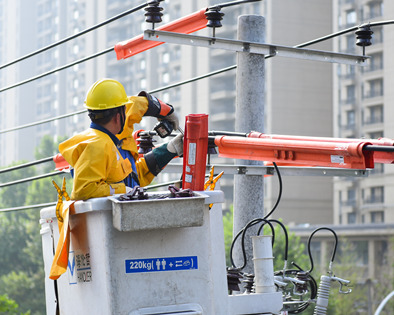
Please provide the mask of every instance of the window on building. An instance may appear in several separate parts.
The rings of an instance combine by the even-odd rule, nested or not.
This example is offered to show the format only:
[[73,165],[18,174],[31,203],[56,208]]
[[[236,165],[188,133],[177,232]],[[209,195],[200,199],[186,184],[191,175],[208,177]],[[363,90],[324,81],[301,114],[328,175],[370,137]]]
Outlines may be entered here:
[[364,123],[367,124],[371,124],[382,123],[383,121],[383,105],[373,105],[375,106],[370,106],[366,108],[365,112]]
[[350,110],[346,112],[347,120],[347,128],[352,128],[354,127],[356,122],[355,121],[355,112],[354,110]]
[[141,59],[139,64],[140,66],[140,70],[145,70],[146,68],[146,60],[145,59]]
[[140,79],[140,89],[146,89],[147,82],[145,78],[141,78],[143,79]]
[[77,107],[79,105],[79,101],[78,96],[74,96],[72,100],[72,102],[73,106]]
[[355,264],[358,266],[364,266],[368,265],[368,241],[357,241],[352,244],[354,248],[354,252],[356,253],[356,259]]
[[364,98],[370,98],[374,97],[383,96],[383,79],[381,78],[379,79],[375,79],[367,81],[364,85]]
[[356,96],[356,92],[355,85],[349,85],[347,86],[346,87],[346,96],[347,94],[346,101],[348,103],[353,103],[355,100]]
[[177,60],[181,58],[181,48],[180,46],[176,46],[173,50],[173,57],[172,55],[173,60]]
[[364,203],[368,204],[383,203],[384,201],[384,187],[382,186],[375,186],[377,187],[372,187],[367,190],[365,194]]
[[357,20],[357,16],[356,11],[352,9],[353,10],[350,10],[346,11],[346,23],[349,27],[349,25],[353,25],[356,24]]
[[369,65],[364,70],[365,72],[370,71],[374,71],[383,69],[383,53],[381,52],[379,53],[371,54],[370,56]]
[[380,1],[372,1],[366,6],[368,6],[369,16],[365,18],[372,18],[379,17],[383,15],[383,3]]
[[174,5],[170,12],[171,16],[171,20],[173,20],[177,19],[181,17],[181,9],[180,5]]
[[176,80],[177,81],[181,79],[181,68],[179,67],[175,67],[173,70],[173,80]]
[[351,212],[347,214],[347,223],[350,224],[355,224],[356,222],[356,213],[352,212]]
[[381,27],[375,27],[377,28],[373,28],[374,33],[373,36],[372,40],[374,44],[381,43],[383,42],[383,28]]
[[347,35],[346,38],[346,51],[349,53],[355,52],[356,48],[356,38],[353,34],[351,35]]
[[164,92],[162,98],[162,99],[165,103],[169,103],[170,101],[170,99],[169,92]]
[[384,223],[384,211],[373,211],[370,213],[371,219],[371,223]]
[[170,62],[170,56],[169,52],[164,52],[162,55],[162,62],[166,64]]
[[167,84],[167,82],[168,84],[170,80],[170,76],[168,72],[164,72],[166,73],[163,73],[162,78],[163,83]]
[[350,205],[354,205],[354,204],[356,200],[356,190],[354,189],[348,189],[347,192],[347,204]]

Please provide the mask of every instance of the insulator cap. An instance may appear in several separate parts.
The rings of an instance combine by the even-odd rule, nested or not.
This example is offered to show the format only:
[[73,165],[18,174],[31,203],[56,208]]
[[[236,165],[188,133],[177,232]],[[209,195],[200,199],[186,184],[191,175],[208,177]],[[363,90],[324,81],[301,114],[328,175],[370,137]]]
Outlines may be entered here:
[[221,27],[222,25],[220,21],[221,21],[223,16],[224,16],[224,13],[220,12],[220,9],[216,8],[209,8],[207,12],[205,12],[206,19],[208,20],[207,27]]
[[227,276],[228,290],[233,291],[240,291],[239,284],[241,283],[240,279],[243,278],[243,277],[240,271],[237,269],[228,268],[227,271]]
[[365,26],[360,26],[356,32],[355,31],[357,42],[356,40],[356,45],[366,47],[364,46],[369,46],[372,44],[371,42],[373,31],[371,30],[369,25],[363,25]]
[[143,135],[139,138],[135,140],[139,143],[138,146],[139,147],[138,152],[140,154],[145,154],[153,150],[154,145],[153,143],[157,141],[153,139],[152,136],[148,135]]
[[157,0],[157,2],[149,4],[149,6],[144,9],[146,11],[145,16],[146,17],[145,21],[149,23],[157,23],[162,22],[162,18],[163,14],[161,11],[164,9],[161,7],[159,7],[159,3]]

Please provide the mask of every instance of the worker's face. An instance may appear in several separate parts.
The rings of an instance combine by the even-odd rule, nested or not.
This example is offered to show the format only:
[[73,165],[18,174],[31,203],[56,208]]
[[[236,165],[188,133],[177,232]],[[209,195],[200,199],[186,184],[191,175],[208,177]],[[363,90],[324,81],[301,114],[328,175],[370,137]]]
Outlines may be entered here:
[[118,134],[120,134],[123,130],[125,122],[125,107],[123,107],[125,106],[121,107],[118,114],[117,113],[117,118],[119,127],[119,131]]

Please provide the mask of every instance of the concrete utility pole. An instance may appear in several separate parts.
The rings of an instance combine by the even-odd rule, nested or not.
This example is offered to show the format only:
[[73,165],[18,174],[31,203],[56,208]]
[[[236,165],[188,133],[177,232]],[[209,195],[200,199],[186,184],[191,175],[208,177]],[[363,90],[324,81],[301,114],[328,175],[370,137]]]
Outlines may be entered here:
[[[264,110],[265,94],[264,90],[265,82],[265,62],[264,55],[256,54],[251,54],[247,52],[237,53],[237,69],[236,82],[237,90],[236,107],[235,130],[238,132],[249,132],[253,130],[261,132],[264,132]],[[234,237],[251,219],[263,217],[264,213],[263,202],[263,176],[247,175],[235,175],[234,184],[234,220],[233,233]],[[254,15],[241,15],[238,20],[238,40],[261,43],[265,43],[265,17]],[[247,273],[253,273],[252,248],[250,233],[248,233],[245,244],[248,263],[243,271]],[[240,241],[234,249],[234,260],[238,268],[243,264],[243,255],[239,247]],[[241,160],[236,162],[245,165],[262,165],[262,161]]]

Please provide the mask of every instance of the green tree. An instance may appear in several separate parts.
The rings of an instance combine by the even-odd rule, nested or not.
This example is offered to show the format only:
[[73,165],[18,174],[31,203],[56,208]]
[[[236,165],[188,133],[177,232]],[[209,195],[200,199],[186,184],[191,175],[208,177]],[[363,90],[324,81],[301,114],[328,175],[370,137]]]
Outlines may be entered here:
[[30,313],[31,312],[24,313],[24,314],[19,311],[19,307],[17,303],[13,300],[7,297],[9,296],[6,295],[0,295],[0,314],[16,315],[18,314],[25,315],[29,315]]
[[[40,208],[33,208],[28,210],[7,212],[0,212],[0,254],[0,295],[7,294],[19,307],[17,312],[29,312],[34,315],[45,314],[45,304],[44,271],[39,219],[40,219]],[[13,185],[0,189],[0,209],[52,202],[57,201],[57,193],[51,182],[52,178],[61,186],[62,176],[53,176],[23,184]],[[1,174],[0,181],[4,183],[18,179],[53,172],[55,163],[51,162]],[[41,145],[35,149],[36,160],[53,156],[57,153],[57,145],[53,142],[51,137],[47,136],[42,139]]]

